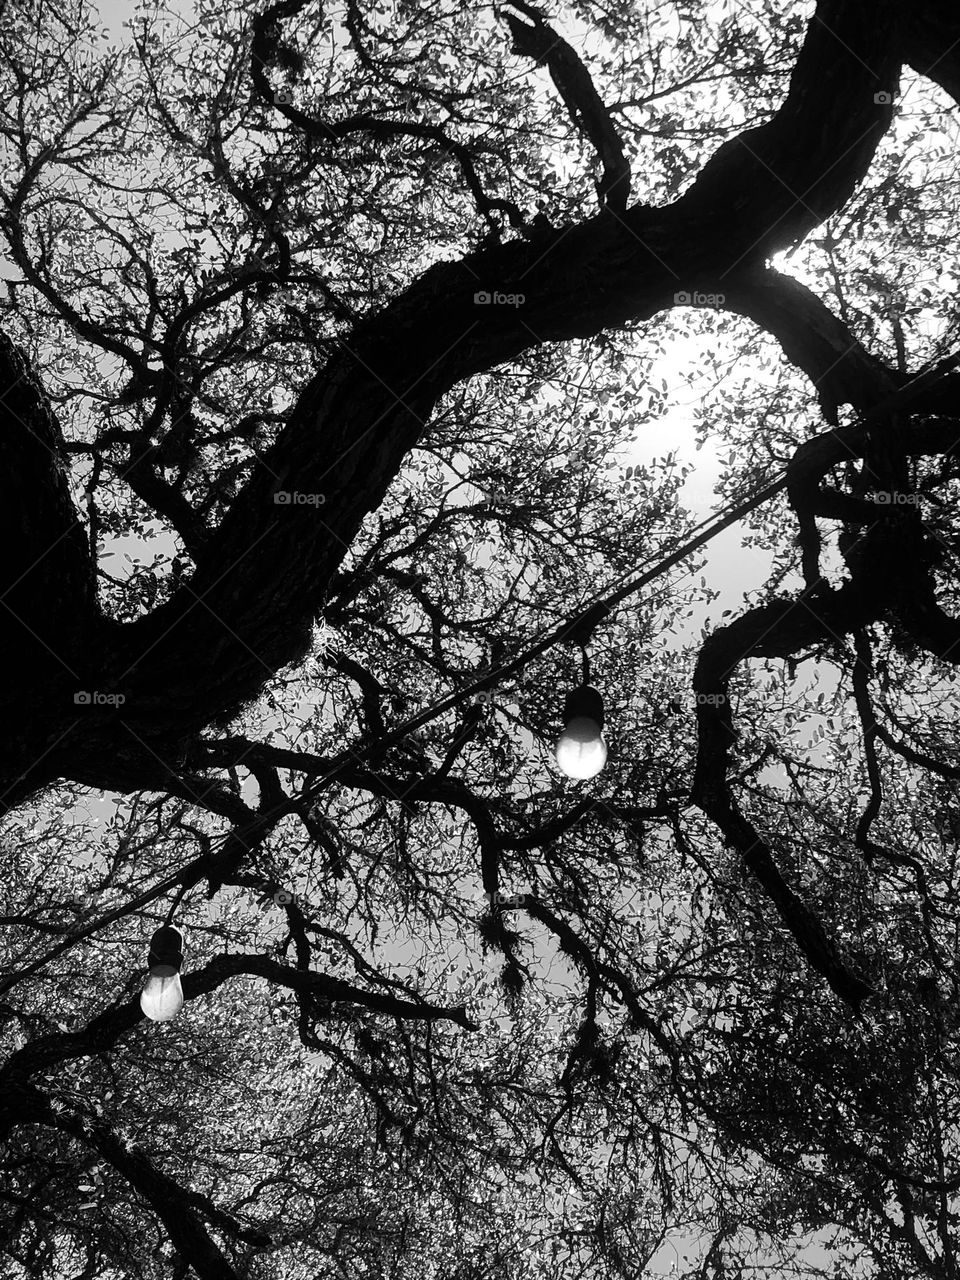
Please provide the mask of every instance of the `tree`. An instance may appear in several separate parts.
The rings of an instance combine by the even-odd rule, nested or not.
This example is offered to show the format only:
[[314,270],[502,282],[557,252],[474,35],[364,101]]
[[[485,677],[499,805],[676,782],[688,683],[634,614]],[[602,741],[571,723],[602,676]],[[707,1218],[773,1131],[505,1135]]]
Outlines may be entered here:
[[[571,6],[554,19],[529,4],[345,6],[200,2],[189,22],[151,7],[134,13],[127,48],[104,47],[89,7],[9,0],[0,9],[3,236],[11,269],[0,327],[5,741],[0,759],[5,855],[2,1247],[16,1276],[638,1276],[679,1231],[688,1275],[780,1273],[955,1276],[958,1175],[955,683],[957,608],[956,104],[960,95],[960,20],[946,0],[815,6]],[[700,353],[700,438],[727,444],[721,525],[743,518],[772,562],[767,586],[700,642],[678,639],[691,607],[713,593],[690,582],[691,559],[708,539],[680,502],[689,462],[621,466],[626,447],[669,402],[657,357],[686,340]],[[612,760],[593,783],[571,787],[550,763],[565,690],[582,679],[581,658],[605,696]],[[173,918],[186,935],[185,1011],[168,1026],[146,1023],[137,1000],[150,933]],[[827,1232],[834,1252],[824,1265],[806,1247]]]

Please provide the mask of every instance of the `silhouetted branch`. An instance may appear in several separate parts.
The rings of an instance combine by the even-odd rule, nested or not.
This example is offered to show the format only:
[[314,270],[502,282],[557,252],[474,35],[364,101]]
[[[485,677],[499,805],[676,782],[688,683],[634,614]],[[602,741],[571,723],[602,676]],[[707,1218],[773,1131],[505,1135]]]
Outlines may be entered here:
[[630,168],[623,151],[622,141],[583,61],[569,43],[550,26],[535,7],[521,0],[507,0],[510,5],[525,15],[529,22],[522,22],[509,13],[503,14],[513,37],[515,52],[547,67],[574,124],[587,138],[596,152],[602,167],[602,175],[596,187],[601,206],[620,212],[627,208],[630,185]]

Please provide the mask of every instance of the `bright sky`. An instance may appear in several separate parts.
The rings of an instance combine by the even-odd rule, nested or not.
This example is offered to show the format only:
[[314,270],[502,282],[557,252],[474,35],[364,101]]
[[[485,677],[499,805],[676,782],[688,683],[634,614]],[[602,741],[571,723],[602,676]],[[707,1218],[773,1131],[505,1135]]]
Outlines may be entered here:
[[[682,492],[682,499],[698,522],[720,506],[713,489],[721,473],[717,447],[710,441],[697,452],[693,408],[704,398],[706,382],[690,372],[697,367],[697,353],[709,337],[689,338],[676,342],[651,373],[655,380],[665,379],[669,388],[667,411],[657,420],[644,424],[623,464],[648,464],[672,451],[693,468]],[[769,573],[770,559],[765,553],[743,547],[740,529],[736,526],[717,536],[708,546],[706,566],[700,571],[721,596],[708,606],[699,606],[687,624],[687,636],[671,642],[671,647],[698,636],[703,626],[718,623],[723,610],[739,610],[744,593],[761,585]],[[675,1272],[682,1254],[692,1262],[700,1251],[691,1235],[677,1231],[655,1257],[646,1275],[665,1276]],[[99,0],[98,8],[110,42],[125,43],[129,34],[125,27],[134,12],[128,0]],[[116,539],[117,560],[124,554],[152,553],[157,543],[144,548],[133,538]],[[826,1265],[832,1255],[812,1245],[804,1254],[811,1264]],[[168,8],[189,18],[194,8],[190,0],[168,0]],[[0,259],[0,278],[19,275]],[[637,332],[638,348],[643,346],[642,330]]]

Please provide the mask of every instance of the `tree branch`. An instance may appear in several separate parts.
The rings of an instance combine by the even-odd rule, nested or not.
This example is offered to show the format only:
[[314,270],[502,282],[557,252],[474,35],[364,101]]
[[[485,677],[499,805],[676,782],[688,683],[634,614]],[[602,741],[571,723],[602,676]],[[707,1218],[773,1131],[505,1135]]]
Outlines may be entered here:
[[[205,967],[183,975],[182,984],[185,1002],[210,993],[231,978],[243,975],[257,976],[302,995],[360,1006],[376,1013],[428,1022],[443,1020],[451,1021],[467,1030],[477,1030],[479,1026],[468,1018],[464,1007],[443,1008],[420,1000],[405,1000],[374,990],[357,987],[340,979],[313,971],[291,968],[265,956],[250,954],[224,954],[210,961]],[[0,1071],[0,1083],[24,1084],[36,1072],[69,1060],[102,1054],[145,1019],[137,999],[96,1016],[81,1031],[56,1033],[27,1044],[10,1055]]]
[[45,1123],[96,1150],[148,1203],[162,1223],[171,1242],[182,1260],[193,1269],[201,1280],[241,1280],[241,1276],[212,1238],[201,1220],[201,1211],[218,1227],[238,1239],[262,1246],[270,1241],[258,1232],[244,1228],[206,1198],[186,1189],[156,1167],[142,1152],[126,1145],[101,1123],[51,1111]]
[[385,120],[366,113],[358,114],[332,124],[309,115],[285,100],[284,96],[274,91],[266,78],[265,69],[271,63],[279,38],[279,20],[297,15],[302,10],[307,0],[280,0],[254,19],[251,49],[251,75],[256,92],[309,137],[332,143],[356,133],[365,133],[377,140],[410,137],[431,141],[437,144],[457,161],[478,210],[494,229],[499,229],[492,212],[505,212],[512,226],[519,228],[526,226],[523,214],[512,201],[486,196],[467,146],[455,141],[439,126]]
[[[121,717],[92,715],[77,729],[67,717],[43,724],[42,747],[25,742],[20,755],[31,763],[44,753],[45,777],[59,777],[82,752],[86,779],[113,786],[125,736],[163,751],[212,723],[222,723],[258,694],[269,674],[303,657],[330,583],[366,515],[379,506],[405,455],[418,439],[437,399],[462,379],[516,357],[534,345],[588,335],[644,318],[671,304],[680,278],[732,276],[802,236],[816,220],[835,211],[859,180],[889,119],[889,109],[874,103],[874,91],[889,87],[897,72],[895,8],[891,0],[878,4],[868,25],[853,0],[821,0],[796,65],[785,102],[769,123],[720,148],[682,198],[662,211],[641,206],[560,229],[535,244],[521,240],[477,250],[459,262],[436,264],[378,313],[366,317],[304,389],[285,426],[202,549],[193,575],[162,605],[130,625],[109,627],[96,651],[95,688],[112,688],[122,681],[127,700]],[[525,296],[522,308],[477,307],[473,300],[479,286]],[[276,504],[275,493],[284,488],[324,497],[321,520],[316,504]],[[299,0],[270,9],[272,17],[299,12]],[[259,45],[261,64],[270,49]]]
[[4,549],[0,577],[0,640],[4,653],[6,679],[0,700],[14,739],[20,736],[19,724],[39,714],[49,714],[44,688],[52,680],[81,692],[87,668],[87,648],[99,618],[94,568],[87,541],[70,493],[64,445],[59,424],[25,354],[7,336],[0,334],[0,471],[4,488],[0,504],[0,540]]
[[621,139],[583,61],[568,42],[558,35],[535,7],[521,0],[507,1],[532,21],[523,23],[508,13],[503,14],[512,36],[514,52],[547,67],[574,124],[587,138],[596,152],[602,167],[602,175],[596,187],[600,205],[622,213],[627,207],[630,185],[630,168],[624,154]]

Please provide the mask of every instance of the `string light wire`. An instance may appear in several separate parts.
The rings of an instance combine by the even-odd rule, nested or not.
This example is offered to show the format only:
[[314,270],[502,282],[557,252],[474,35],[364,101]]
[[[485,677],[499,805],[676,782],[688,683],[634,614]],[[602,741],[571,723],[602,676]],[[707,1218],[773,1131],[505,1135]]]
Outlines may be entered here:
[[[530,661],[561,642],[588,633],[620,603],[699,549],[714,537],[786,488],[788,467],[784,466],[745,498],[704,519],[695,529],[705,526],[646,571],[618,586],[608,586],[592,603],[530,643],[519,655],[478,677],[466,687],[437,701],[369,744],[347,750],[331,763],[330,769],[299,794],[257,814],[258,824],[279,820],[325,790],[350,767],[354,767],[373,751],[379,754],[419,728],[519,671]],[[90,923],[28,967],[0,981],[0,995],[33,974],[75,944],[170,891],[179,888],[174,908],[188,887],[203,875],[188,879],[198,867],[211,864],[215,845],[223,846],[236,834],[233,830],[211,841],[211,850],[125,905]],[[856,425],[865,426],[898,409],[945,378],[960,362],[960,350],[920,374],[856,420]]]

